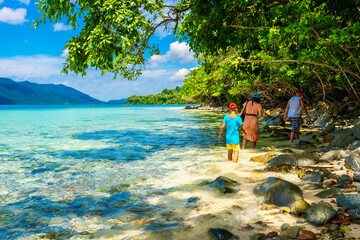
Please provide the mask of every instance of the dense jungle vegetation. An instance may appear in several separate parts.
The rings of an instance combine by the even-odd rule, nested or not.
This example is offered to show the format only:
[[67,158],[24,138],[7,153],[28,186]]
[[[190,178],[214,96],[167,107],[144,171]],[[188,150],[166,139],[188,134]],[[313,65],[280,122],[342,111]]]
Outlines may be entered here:
[[63,72],[73,71],[84,75],[90,67],[132,80],[139,76],[146,65],[146,56],[159,54],[158,46],[150,44],[149,40],[158,27],[171,27],[177,38],[188,43],[191,48],[197,55],[200,67],[192,71],[186,79],[183,88],[185,95],[192,97],[195,101],[208,102],[222,105],[232,101],[241,101],[255,91],[260,93],[264,102],[272,106],[286,100],[292,93],[294,89],[302,88],[307,101],[325,101],[347,112],[360,105],[360,0],[245,0],[241,1],[225,0],[186,0],[172,1],[154,0],[130,1],[97,0],[93,1],[81,0],[74,1],[66,0],[60,2],[56,1],[39,0],[39,10],[44,16],[37,20],[34,27],[47,20],[56,22],[65,17],[76,29],[78,21],[85,21],[81,33],[67,42],[66,46],[70,51],[64,66]]
[[161,93],[153,95],[139,96],[134,95],[129,97],[124,104],[183,104],[192,103],[191,99],[186,96],[183,92],[183,90],[179,87],[174,88],[176,89],[164,89]]

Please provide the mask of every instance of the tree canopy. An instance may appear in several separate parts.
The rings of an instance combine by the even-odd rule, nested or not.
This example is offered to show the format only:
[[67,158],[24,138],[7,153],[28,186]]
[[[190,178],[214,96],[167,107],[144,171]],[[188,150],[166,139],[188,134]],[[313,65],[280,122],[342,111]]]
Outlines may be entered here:
[[66,46],[69,50],[69,55],[64,65],[64,72],[71,71],[84,74],[90,66],[129,79],[134,79],[140,75],[146,63],[146,55],[160,54],[158,47],[150,44],[149,40],[158,27],[168,27],[168,23],[174,23],[173,32],[181,40],[188,42],[192,50],[199,56],[200,68],[192,71],[189,78],[185,81],[185,91],[202,98],[219,98],[226,101],[226,96],[236,95],[240,90],[249,89],[257,83],[267,86],[279,84],[288,89],[303,88],[324,99],[334,97],[336,92],[342,91],[358,100],[360,99],[360,0],[246,0],[242,1],[224,0],[189,0],[173,1],[175,5],[166,5],[163,0],[122,1],[106,0],[87,1],[83,0],[70,0],[54,1],[39,0],[39,10],[43,13],[43,17],[37,20],[34,26],[47,20],[56,22],[65,18],[75,29],[79,20],[85,21],[80,34],[67,42]]

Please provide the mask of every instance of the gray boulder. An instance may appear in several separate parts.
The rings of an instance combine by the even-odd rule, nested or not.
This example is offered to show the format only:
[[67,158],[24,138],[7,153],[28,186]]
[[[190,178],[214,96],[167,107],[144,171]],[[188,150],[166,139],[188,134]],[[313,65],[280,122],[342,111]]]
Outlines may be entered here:
[[355,140],[353,136],[348,134],[339,134],[330,142],[326,149],[327,149],[327,151],[338,149],[342,149],[346,147],[352,143]]
[[356,182],[360,182],[360,172],[355,172],[353,176],[353,181]]
[[321,226],[329,222],[334,218],[336,217],[337,213],[329,204],[324,202],[320,202],[320,203],[315,205],[309,209],[305,212],[304,217],[307,221],[308,222],[316,226]]
[[277,206],[286,206],[290,207],[294,201],[303,200],[303,194],[301,189],[296,185],[285,180],[277,178],[269,177],[265,182],[256,186],[254,190],[254,193],[259,196],[264,196],[267,203],[273,204]]
[[318,157],[311,154],[305,153],[303,153],[299,154],[282,154],[266,162],[272,166],[280,166],[286,164],[302,166],[307,166],[315,164],[317,164],[319,161]]
[[322,114],[314,123],[316,125],[320,126],[325,127],[327,123],[331,120],[331,115],[330,117],[329,113],[326,112]]
[[353,182],[353,179],[349,176],[345,174],[342,175],[342,176],[337,179],[337,183],[339,188],[345,188],[350,187]]
[[217,228],[212,228],[208,231],[210,238],[210,239],[217,240],[233,240],[240,239],[236,236],[235,236],[230,232],[225,229]]
[[275,126],[284,126],[285,124],[285,123],[282,117],[278,117],[274,118],[269,118],[271,119],[267,120],[266,125]]
[[345,167],[354,171],[360,172],[360,155],[358,151],[354,151],[356,152],[352,152],[346,159],[345,162]]
[[343,158],[347,156],[345,152],[346,151],[340,150],[334,150],[327,152],[321,155],[320,160],[324,161],[328,161],[337,160],[341,158]]
[[221,192],[226,194],[227,193],[233,193],[238,191],[239,190],[238,188],[240,184],[237,182],[226,177],[220,176],[210,183],[210,185],[211,187],[217,189]]
[[360,194],[353,194],[351,195],[347,195],[339,196],[336,198],[336,202],[338,207],[347,207],[351,209],[355,209],[360,207]]
[[318,172],[314,172],[309,174],[304,175],[301,179],[304,181],[313,182],[319,183],[323,181],[323,176]]
[[359,148],[360,148],[360,140],[355,140],[357,141],[352,142],[349,147],[351,151],[352,150],[355,150]]
[[355,139],[360,140],[360,124],[356,124],[352,129],[352,133],[355,138]]
[[342,189],[336,188],[330,188],[332,189],[328,189],[320,192],[315,195],[315,196],[323,199],[330,198],[334,198],[338,196],[344,195],[341,190]]
[[270,113],[269,116],[273,118],[275,118],[283,114],[284,110],[285,109],[279,108],[275,108],[277,109],[273,109]]

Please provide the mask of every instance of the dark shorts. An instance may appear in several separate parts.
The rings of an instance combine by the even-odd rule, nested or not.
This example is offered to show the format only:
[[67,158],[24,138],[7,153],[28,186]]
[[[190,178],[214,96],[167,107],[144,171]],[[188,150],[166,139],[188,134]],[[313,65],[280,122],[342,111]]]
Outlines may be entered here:
[[292,130],[290,131],[295,132],[297,133],[300,132],[301,118],[299,117],[289,117],[289,121],[290,121],[292,126]]

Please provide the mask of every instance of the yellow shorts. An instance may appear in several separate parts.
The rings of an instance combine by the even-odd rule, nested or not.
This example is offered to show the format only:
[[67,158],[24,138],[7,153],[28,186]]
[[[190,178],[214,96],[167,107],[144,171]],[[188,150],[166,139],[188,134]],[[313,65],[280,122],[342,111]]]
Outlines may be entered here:
[[240,151],[240,145],[238,144],[227,144],[227,149],[230,150],[236,151]]

